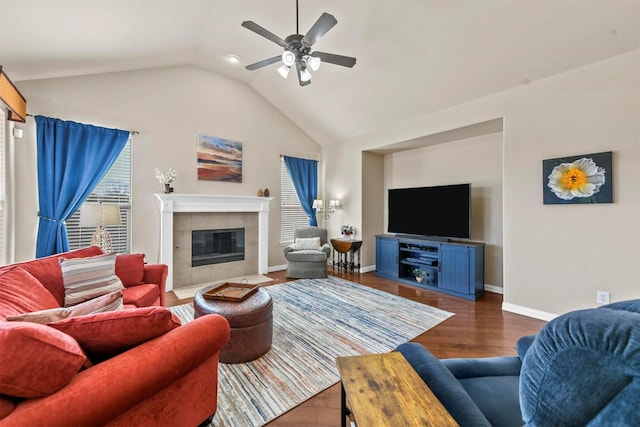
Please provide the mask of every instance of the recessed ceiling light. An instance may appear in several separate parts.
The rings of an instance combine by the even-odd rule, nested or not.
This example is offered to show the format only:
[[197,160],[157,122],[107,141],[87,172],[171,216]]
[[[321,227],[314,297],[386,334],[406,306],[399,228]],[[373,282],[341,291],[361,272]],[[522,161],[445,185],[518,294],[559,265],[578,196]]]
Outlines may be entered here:
[[237,55],[233,54],[228,54],[227,57],[227,59],[230,63],[235,64],[239,63],[240,62],[240,58]]

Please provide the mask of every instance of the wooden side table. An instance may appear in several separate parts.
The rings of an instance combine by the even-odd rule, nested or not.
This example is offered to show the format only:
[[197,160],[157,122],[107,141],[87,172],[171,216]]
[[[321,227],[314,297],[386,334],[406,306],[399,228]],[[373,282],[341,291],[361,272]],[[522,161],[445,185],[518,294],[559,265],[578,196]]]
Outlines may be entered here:
[[336,265],[339,271],[342,267],[346,271],[351,271],[352,274],[355,271],[360,272],[360,249],[362,244],[362,240],[340,239],[331,239],[331,243],[333,248],[332,267],[335,271]]
[[458,425],[448,412],[403,356],[399,352],[335,358],[341,380],[342,427],[346,427],[347,416],[358,426],[363,427],[430,426],[454,426]]

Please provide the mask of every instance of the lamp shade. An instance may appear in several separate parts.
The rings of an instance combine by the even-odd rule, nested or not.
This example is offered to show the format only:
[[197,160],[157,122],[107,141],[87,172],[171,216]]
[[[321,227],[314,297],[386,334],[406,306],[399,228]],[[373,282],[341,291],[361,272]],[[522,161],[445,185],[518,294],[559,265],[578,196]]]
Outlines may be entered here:
[[305,68],[301,70],[300,75],[300,79],[302,82],[306,82],[311,80],[311,73],[307,70],[309,69]]
[[277,70],[280,75],[284,78],[286,79],[289,73],[290,69],[290,67],[286,65],[282,64]]
[[284,65],[291,66],[295,63],[296,59],[296,57],[294,53],[290,51],[284,51],[282,55],[282,60]]
[[315,72],[319,69],[321,63],[321,59],[319,57],[309,56],[307,59],[307,64],[311,70]]
[[312,207],[318,209],[322,210],[324,206],[324,201],[320,199],[315,199]]
[[91,203],[84,203],[80,209],[80,219],[79,223],[80,227],[94,227],[112,225],[121,225],[119,208],[117,204]]

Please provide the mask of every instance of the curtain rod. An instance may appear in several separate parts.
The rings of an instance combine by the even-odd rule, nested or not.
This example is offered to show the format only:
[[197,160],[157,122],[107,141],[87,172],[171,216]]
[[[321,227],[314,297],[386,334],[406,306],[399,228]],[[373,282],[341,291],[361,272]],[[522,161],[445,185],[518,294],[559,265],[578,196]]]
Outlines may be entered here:
[[[141,132],[135,131],[127,131],[129,132],[133,135],[137,135]],[[29,117],[34,117],[36,116],[28,113],[26,115]],[[61,120],[63,119],[58,119]]]

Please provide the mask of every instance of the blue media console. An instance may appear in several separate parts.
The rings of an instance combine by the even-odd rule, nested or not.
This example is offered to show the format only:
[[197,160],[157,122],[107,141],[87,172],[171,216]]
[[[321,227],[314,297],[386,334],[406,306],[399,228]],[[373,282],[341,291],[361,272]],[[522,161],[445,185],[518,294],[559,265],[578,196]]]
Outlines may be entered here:
[[[484,243],[470,242],[456,242],[437,240],[431,240],[427,238],[390,235],[376,235],[376,275],[411,285],[445,293],[471,300],[476,300],[484,295]],[[422,283],[418,283],[413,273],[417,267],[427,272],[425,279]]]

